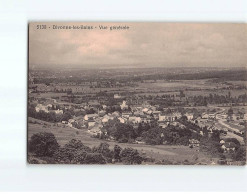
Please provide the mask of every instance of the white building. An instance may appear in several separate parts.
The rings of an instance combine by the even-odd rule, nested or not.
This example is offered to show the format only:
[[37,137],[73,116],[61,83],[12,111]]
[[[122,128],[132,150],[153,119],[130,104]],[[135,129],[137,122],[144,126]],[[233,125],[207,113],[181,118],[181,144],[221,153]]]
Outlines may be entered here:
[[220,144],[224,144],[225,142],[226,141],[222,140],[221,139]]
[[120,117],[117,119],[121,122],[119,123],[125,123],[125,119]]
[[114,118],[114,117],[107,115],[105,115],[102,119],[102,121],[101,119],[102,123],[106,123],[110,120],[113,120]]
[[188,118],[186,119],[190,121],[193,120],[193,116],[194,117],[192,113],[187,113],[184,115]]
[[208,119],[209,115],[207,113],[203,113],[201,117],[203,119]]
[[88,121],[90,119],[94,119],[99,116],[97,115],[99,114],[88,114],[84,116],[84,120]]
[[95,126],[96,122],[93,120],[89,120],[88,123],[88,127],[92,127]]
[[159,122],[164,121],[171,122],[176,120],[176,116],[172,114],[160,114],[159,117]]
[[122,97],[118,94],[114,94],[114,99],[120,99]]
[[35,108],[36,112],[44,111],[44,112],[48,113],[49,111],[47,106],[41,104],[37,104],[37,106]]
[[123,112],[122,115],[122,117],[127,118],[129,118],[132,114],[133,113],[127,112]]
[[136,123],[140,123],[141,121],[141,117],[131,116],[129,118],[130,123],[131,122]]
[[127,105],[126,101],[123,101],[121,105],[120,104],[121,110],[128,109],[128,105]]
[[59,110],[54,110],[55,114],[63,114],[63,110],[57,109]]

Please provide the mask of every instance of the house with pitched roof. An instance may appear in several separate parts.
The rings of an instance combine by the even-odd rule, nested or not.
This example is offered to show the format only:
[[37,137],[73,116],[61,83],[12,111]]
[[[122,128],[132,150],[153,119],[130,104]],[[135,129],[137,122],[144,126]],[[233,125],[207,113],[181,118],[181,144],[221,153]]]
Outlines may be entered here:
[[228,142],[224,143],[221,147],[225,152],[235,151],[236,147],[236,144],[233,142]]

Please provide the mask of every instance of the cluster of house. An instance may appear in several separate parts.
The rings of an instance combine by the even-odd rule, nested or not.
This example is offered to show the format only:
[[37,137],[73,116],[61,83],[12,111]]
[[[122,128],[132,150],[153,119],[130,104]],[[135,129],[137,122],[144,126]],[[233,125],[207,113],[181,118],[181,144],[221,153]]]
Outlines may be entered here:
[[[153,121],[157,122],[160,127],[164,128],[171,124],[176,126],[185,127],[185,126],[175,120],[182,117],[182,114],[179,112],[172,112],[168,114],[164,112],[156,110],[156,106],[147,105],[143,105],[131,107],[131,111],[128,111],[128,106],[126,101],[123,101],[120,105],[122,112],[116,111],[112,113],[106,113],[106,106],[103,104],[102,109],[93,114],[85,114],[82,118],[82,116],[75,117],[67,122],[68,121],[63,121],[64,124],[67,124],[72,127],[83,128],[87,128],[90,133],[95,134],[101,133],[101,128],[108,123],[109,120],[118,119],[122,123],[129,123],[133,125],[136,129],[140,123],[150,123]],[[185,115],[188,120],[193,120],[193,113],[186,113]]]
[[186,127],[182,124],[176,121],[176,120],[181,118],[182,116],[186,116],[188,121],[194,121],[194,115],[191,113],[186,113],[182,115],[181,113],[176,111],[177,112],[168,113],[168,114],[163,112],[159,112],[158,119],[158,125],[163,128],[165,128],[169,125],[168,124],[175,126],[177,126],[181,128],[185,128]]
[[199,147],[200,143],[200,141],[196,139],[189,139],[189,147],[193,148],[198,147]]
[[63,110],[59,109],[55,109],[57,108],[55,107],[51,104],[37,104],[35,108],[35,111],[38,112],[43,111],[47,113],[52,112],[54,112],[56,114],[63,114]]
[[[230,141],[229,141],[223,139],[219,141],[221,142],[220,143],[222,150],[223,148],[224,153],[234,152],[235,151],[237,146],[234,142]],[[196,139],[189,139],[189,147],[193,148],[198,147],[199,147],[200,143],[200,141]]]
[[224,119],[230,121],[243,120],[247,120],[247,116],[244,111],[240,111],[240,109],[238,112],[234,113],[231,115],[225,112],[217,113],[210,112],[212,113],[203,113],[201,118],[204,119],[213,120],[220,119]]
[[[227,119],[227,114],[223,112],[219,113],[215,112],[206,112],[202,113],[198,118],[196,114],[187,111],[186,113],[182,114],[176,110],[169,111],[165,110],[163,111],[157,110],[157,107],[144,102],[141,104],[135,104],[135,106],[129,106],[126,100],[121,101],[122,96],[115,94],[114,97],[116,99],[120,99],[121,103],[119,103],[122,112],[116,111],[112,113],[107,113],[107,106],[96,101],[91,100],[87,103],[84,103],[79,105],[66,103],[56,108],[56,102],[50,103],[38,103],[35,108],[36,112],[40,112],[41,110],[47,113],[49,112],[53,112],[57,114],[63,114],[63,110],[72,109],[76,112],[80,112],[84,111],[83,114],[78,115],[67,121],[62,121],[63,124],[67,124],[72,127],[79,128],[87,128],[90,133],[96,134],[101,133],[101,129],[109,120],[118,119],[122,123],[131,123],[134,127],[138,127],[139,123],[147,123],[156,122],[161,128],[165,128],[169,125],[177,126],[181,128],[185,128],[185,126],[176,120],[186,115],[187,120],[193,123],[197,122],[197,124],[201,127],[207,126],[209,131],[212,132],[217,129],[214,124],[216,119],[222,118],[223,119]],[[86,114],[88,109],[93,109],[95,113],[91,114]],[[247,115],[241,115],[240,118],[243,118]],[[212,125],[208,125],[211,120]],[[199,134],[203,135],[202,130]]]
[[221,147],[224,151],[224,152],[228,153],[226,152],[232,152],[236,150],[236,144],[235,143],[230,141],[226,141],[222,139],[220,142],[221,146]]
[[[43,110],[45,112],[54,112],[57,114],[62,114],[63,110],[72,109],[76,112],[84,111],[85,115],[77,117],[74,116],[71,120],[67,121],[63,121],[63,124],[68,124],[69,126],[73,126],[79,128],[83,128],[87,127],[88,129],[92,129],[95,127],[99,127],[103,126],[110,120],[116,118],[122,123],[131,123],[132,125],[137,127],[139,123],[150,123],[153,121],[157,122],[160,127],[164,128],[171,124],[175,126],[186,127],[179,122],[175,121],[183,116],[186,116],[188,121],[195,122],[195,118],[193,113],[186,113],[182,115],[180,112],[174,110],[170,112],[162,111],[157,110],[157,108],[146,103],[141,104],[133,106],[128,105],[127,101],[123,101],[120,104],[121,112],[116,111],[112,113],[106,113],[107,105],[100,105],[102,109],[96,108],[98,109],[94,109],[99,106],[99,102],[91,101],[87,104],[73,105],[65,104],[58,106],[63,109],[56,109],[56,105],[55,102],[51,103],[38,103],[35,108],[36,112]],[[91,108],[97,111],[93,114],[86,114],[85,111]],[[118,93],[113,97],[118,98]],[[131,109],[128,108],[131,107]]]

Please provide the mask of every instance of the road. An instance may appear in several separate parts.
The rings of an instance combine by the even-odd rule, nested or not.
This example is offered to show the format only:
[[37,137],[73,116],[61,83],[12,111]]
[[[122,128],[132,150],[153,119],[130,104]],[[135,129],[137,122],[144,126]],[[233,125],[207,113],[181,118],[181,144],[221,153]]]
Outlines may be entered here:
[[239,133],[240,133],[240,130],[232,127],[224,122],[223,120],[218,119],[218,121],[220,124],[233,131],[235,131]]
[[[221,125],[225,127],[229,130],[230,130],[234,132],[238,132],[239,134],[240,130],[239,129],[232,127],[224,122],[224,119],[220,118],[216,116],[217,120],[217,122]],[[227,134],[229,137],[234,138],[236,138],[242,145],[244,142],[244,141],[243,137],[240,136],[228,131]],[[217,108],[222,109],[214,114],[217,114],[215,115],[222,113],[223,111],[224,113],[226,109],[221,107],[216,107],[210,106],[213,108]]]

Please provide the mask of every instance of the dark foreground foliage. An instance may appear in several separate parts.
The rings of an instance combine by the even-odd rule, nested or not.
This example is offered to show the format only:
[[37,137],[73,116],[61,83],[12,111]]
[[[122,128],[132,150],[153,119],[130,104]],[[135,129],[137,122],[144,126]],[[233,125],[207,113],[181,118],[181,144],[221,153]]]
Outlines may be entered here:
[[48,133],[44,132],[43,133],[39,133],[35,134],[31,137],[31,139],[28,144],[28,150],[32,153],[33,153],[37,156],[46,156],[50,157],[58,150],[59,146],[55,137],[52,133]]
[[100,143],[100,145],[96,147],[91,148],[83,144],[80,140],[72,139],[66,144],[62,147],[57,143],[55,136],[51,133],[37,133],[39,134],[34,134],[28,144],[29,159],[29,163],[34,164],[38,164],[42,163],[49,164],[103,164],[112,163],[135,164],[140,164],[144,161],[144,157],[140,155],[138,151],[132,148],[127,148],[123,149],[117,145],[111,150],[108,143]]

